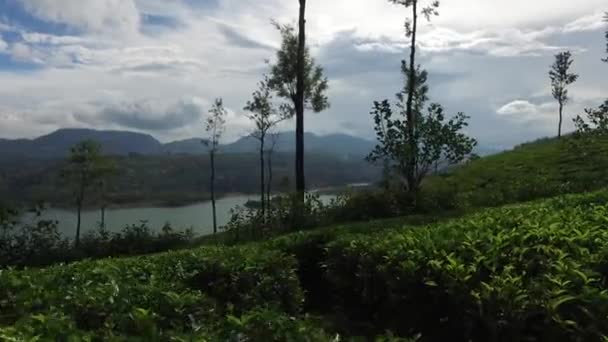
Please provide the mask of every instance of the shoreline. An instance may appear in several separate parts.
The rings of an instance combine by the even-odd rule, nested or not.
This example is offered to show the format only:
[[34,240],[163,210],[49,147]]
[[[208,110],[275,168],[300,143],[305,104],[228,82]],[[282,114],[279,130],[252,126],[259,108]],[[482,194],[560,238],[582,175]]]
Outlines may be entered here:
[[[207,197],[202,197],[198,199],[194,198],[168,202],[165,200],[148,200],[117,204],[113,203],[106,206],[106,210],[136,209],[145,208],[150,208],[167,209],[184,207],[211,202],[211,199]],[[63,203],[44,203],[44,209],[54,209],[68,211],[76,211],[75,206],[70,206]],[[254,196],[257,194],[239,193],[227,193],[216,197],[216,201],[222,200],[228,198],[246,196]],[[102,209],[97,205],[87,205],[83,206],[83,212],[88,211],[94,211]]]
[[[150,208],[167,209],[184,207],[211,202],[211,198],[204,195],[197,198],[194,196],[176,200],[164,200],[160,199],[154,200],[146,200],[124,203],[112,203],[107,206],[106,210],[136,209],[143,208]],[[349,191],[365,190],[374,186],[368,183],[359,183],[357,184],[350,184],[339,186],[334,186],[315,188],[308,192],[319,195],[337,195]],[[217,201],[234,197],[250,197],[255,200],[260,193],[231,192],[219,195],[216,199]],[[53,209],[68,211],[75,211],[75,206],[62,203],[44,203],[44,210]],[[96,211],[102,209],[97,205],[85,205],[82,211]],[[30,211],[28,208],[24,210]]]

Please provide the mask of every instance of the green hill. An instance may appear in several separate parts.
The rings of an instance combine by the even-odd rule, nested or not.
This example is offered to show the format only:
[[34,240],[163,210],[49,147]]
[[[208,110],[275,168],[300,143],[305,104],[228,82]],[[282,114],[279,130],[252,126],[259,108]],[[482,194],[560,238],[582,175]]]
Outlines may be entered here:
[[608,185],[608,139],[587,140],[581,141],[571,137],[565,137],[560,140],[554,139],[545,139],[519,146],[512,150],[469,162],[442,175],[431,177],[424,185],[425,194],[430,197],[429,201],[435,200],[444,207],[484,207],[512,203],[553,196],[566,193],[575,193],[599,189]]

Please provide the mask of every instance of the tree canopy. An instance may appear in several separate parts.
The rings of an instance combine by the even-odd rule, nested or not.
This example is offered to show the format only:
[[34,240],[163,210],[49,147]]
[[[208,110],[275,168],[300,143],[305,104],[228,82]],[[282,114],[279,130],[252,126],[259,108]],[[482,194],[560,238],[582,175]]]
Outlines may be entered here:
[[[298,39],[295,29],[292,25],[282,25],[275,22],[274,25],[279,30],[282,39],[281,46],[276,55],[276,62],[271,65],[270,76],[268,80],[268,86],[277,93],[278,96],[292,102],[296,101],[297,69]],[[311,57],[309,48],[306,45],[304,57],[304,65],[305,91],[304,102],[305,108],[316,112],[320,112],[326,109],[330,106],[326,93],[329,87],[328,80],[324,75],[323,68],[316,64],[315,58]],[[292,104],[282,106],[290,116],[295,115],[295,106]]]

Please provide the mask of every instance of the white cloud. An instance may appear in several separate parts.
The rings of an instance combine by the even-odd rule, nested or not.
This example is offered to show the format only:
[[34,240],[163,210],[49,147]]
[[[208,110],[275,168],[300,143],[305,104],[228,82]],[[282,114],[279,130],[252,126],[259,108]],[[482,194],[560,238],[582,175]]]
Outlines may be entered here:
[[506,104],[497,110],[497,115],[508,116],[524,121],[537,120],[541,120],[546,119],[549,115],[554,115],[557,108],[553,102],[548,102],[540,104],[534,104],[526,100],[515,100]]
[[589,15],[585,16],[577,19],[569,23],[565,26],[563,31],[567,33],[572,32],[577,32],[592,31],[601,29],[606,27],[604,19],[604,12],[599,11]]
[[128,35],[133,35],[139,30],[140,16],[136,6],[133,0],[21,0],[25,8],[32,14],[42,19],[52,22],[66,24],[72,27],[94,33],[102,33],[113,32],[117,34]]
[[0,52],[1,52],[7,49],[8,48],[8,44],[1,39],[1,36],[0,38]]
[[[530,30],[526,31],[513,28],[494,31],[484,31],[480,30],[467,33],[461,33],[451,29],[445,28],[437,28],[424,34],[420,38],[420,44],[423,50],[431,52],[465,51],[471,53],[479,53],[502,57],[525,56],[537,56],[549,51],[549,52],[563,49],[564,47],[547,44],[542,40],[558,32],[555,28],[549,27],[541,30]],[[574,48],[570,47],[571,50],[582,50],[579,48]]]
[[[0,69],[0,136],[20,137],[37,135],[59,127],[87,125],[80,118],[99,128],[132,129],[124,119],[131,109],[144,108],[133,118],[153,121],[139,128],[147,132],[170,112],[180,112],[178,105],[183,97],[200,99],[203,114],[207,111],[204,104],[221,95],[230,110],[228,141],[244,134],[249,124],[241,111],[265,68],[264,59],[275,57],[271,48],[279,45],[279,35],[269,23],[271,18],[292,23],[297,14],[297,1],[265,0],[252,1],[232,0],[213,1],[213,6],[205,6],[203,1],[163,0],[21,0],[32,14],[44,20],[63,23],[76,30],[70,36],[31,31],[28,27],[7,27],[3,29],[19,32],[24,39],[5,48],[15,58],[37,64],[36,70],[22,73]],[[449,105],[449,112],[463,110],[476,115],[477,132],[484,132],[497,116],[493,111],[510,112],[519,107],[499,108],[510,99],[524,98],[547,87],[546,72],[551,52],[566,47],[553,41],[564,33],[561,27],[595,11],[604,0],[585,0],[577,4],[567,2],[516,0],[511,1],[462,0],[442,2],[441,17],[422,25],[420,43],[423,52],[420,60],[431,73],[431,91],[433,99]],[[402,86],[398,68],[408,46],[403,36],[404,10],[381,0],[334,0],[309,2],[308,17],[309,40],[315,54],[330,76],[332,108],[326,113],[308,117],[306,127],[316,132],[351,131],[369,135],[372,131],[368,111],[373,100],[389,97]],[[202,123],[193,122],[183,127],[153,131],[154,135],[164,140],[202,135]],[[590,80],[595,62],[581,62],[590,52],[577,56],[577,68],[589,89],[605,89],[605,81]],[[147,30],[142,15],[161,16],[179,24]],[[551,111],[530,99],[530,116]],[[123,114],[119,118],[101,120],[107,107]],[[521,114],[498,114],[499,120],[513,120]],[[551,123],[556,114],[547,115]],[[574,45],[567,48],[583,51]],[[289,121],[284,128],[293,129]],[[518,140],[515,135],[504,139]],[[352,32],[346,39],[343,32]],[[583,41],[580,48],[589,48]]]

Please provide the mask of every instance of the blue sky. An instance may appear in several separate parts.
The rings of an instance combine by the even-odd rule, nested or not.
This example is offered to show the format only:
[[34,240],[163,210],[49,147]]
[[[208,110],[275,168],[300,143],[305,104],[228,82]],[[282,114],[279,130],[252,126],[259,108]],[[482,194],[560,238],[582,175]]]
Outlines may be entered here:
[[[286,23],[294,22],[297,11],[297,0],[0,0],[0,138],[34,137],[62,127],[83,127],[132,130],[150,133],[162,140],[183,139],[203,134],[202,120],[215,97],[222,97],[230,110],[228,140],[244,135],[250,127],[242,109],[266,69],[265,60],[273,58],[280,37],[270,24],[271,18]],[[602,14],[608,10],[605,0],[555,1],[545,0],[443,0],[439,18],[422,26],[420,36],[420,63],[430,72],[431,100],[442,103],[450,113],[464,112],[472,117],[469,132],[487,146],[507,147],[532,139],[555,134],[557,127],[556,105],[551,97],[547,72],[555,53],[569,48],[575,55],[574,69],[582,77],[571,89],[572,102],[566,107],[567,116],[573,117],[587,107],[596,106],[608,96],[608,64],[599,61],[605,57]],[[324,113],[307,115],[306,130],[321,134],[341,132],[373,139],[372,122],[368,113],[374,100],[392,98],[402,84],[399,66],[408,51],[402,28],[407,12],[383,0],[309,0],[308,19],[309,39],[315,59],[323,65],[330,80],[330,109]],[[292,129],[293,122],[285,122],[283,129]],[[572,129],[570,120],[566,120],[566,129]]]

